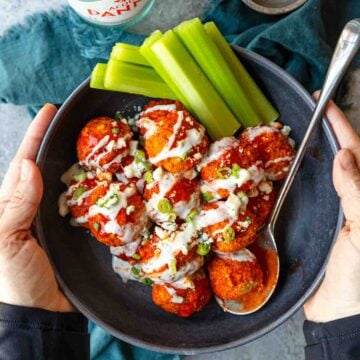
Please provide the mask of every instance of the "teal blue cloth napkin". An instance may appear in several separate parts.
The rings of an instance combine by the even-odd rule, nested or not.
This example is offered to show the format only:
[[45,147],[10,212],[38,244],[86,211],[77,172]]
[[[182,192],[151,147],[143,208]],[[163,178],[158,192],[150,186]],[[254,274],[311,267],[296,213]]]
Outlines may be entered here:
[[[115,42],[120,41],[139,45],[145,37],[113,29],[104,29],[91,26],[79,19],[67,6],[62,11],[35,15],[27,19],[24,25],[11,28],[0,40],[0,102],[27,105],[33,109],[47,102],[61,104],[80,82],[87,78],[96,62],[107,59],[111,48]],[[213,0],[212,7],[203,17],[204,21],[214,20],[230,42],[252,50],[272,60],[296,78],[310,91],[319,88],[323,81],[333,48],[342,28],[348,20],[360,16],[359,0],[308,0],[306,4],[290,14],[278,16],[272,16],[256,13],[238,0]],[[179,356],[155,353],[126,344],[116,339],[94,324],[90,323],[89,327],[91,334],[91,357],[96,360],[129,359],[164,360],[170,359],[177,360]]]

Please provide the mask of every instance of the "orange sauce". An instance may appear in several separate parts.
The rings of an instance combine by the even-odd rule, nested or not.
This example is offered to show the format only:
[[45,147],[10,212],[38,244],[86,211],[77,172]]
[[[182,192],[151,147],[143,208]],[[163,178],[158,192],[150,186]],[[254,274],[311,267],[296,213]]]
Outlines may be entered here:
[[268,295],[276,285],[277,281],[277,255],[275,251],[270,250],[261,248],[256,244],[251,244],[248,248],[256,256],[264,274],[264,286],[260,290],[255,292],[251,292],[242,296],[240,300],[243,304],[242,311],[249,311],[256,308],[265,301]]

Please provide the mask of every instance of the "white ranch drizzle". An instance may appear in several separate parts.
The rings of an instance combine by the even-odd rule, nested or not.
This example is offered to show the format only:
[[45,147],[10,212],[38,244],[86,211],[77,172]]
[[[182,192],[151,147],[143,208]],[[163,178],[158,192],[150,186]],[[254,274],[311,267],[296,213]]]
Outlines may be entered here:
[[239,141],[234,137],[225,137],[220,140],[216,141],[210,145],[208,152],[208,154],[203,158],[201,162],[196,168],[200,171],[202,167],[203,167],[218,159],[224,154],[230,150],[239,146]]
[[265,168],[266,168],[274,164],[276,164],[280,162],[291,162],[294,158],[293,154],[292,156],[289,156],[281,157],[267,161],[265,164]]
[[110,251],[112,255],[116,255],[116,256],[124,254],[125,256],[130,257],[136,253],[137,249],[140,244],[142,240],[142,239],[139,235],[139,238],[125,245],[116,247],[110,247]]
[[103,215],[109,220],[105,225],[103,229],[105,233],[111,234],[115,234],[119,236],[123,242],[127,244],[133,240],[138,235],[141,230],[140,226],[142,225],[143,221],[147,221],[143,218],[139,219],[139,224],[135,224],[129,223],[125,225],[119,225],[116,218],[120,210],[127,208],[127,199],[132,196],[136,194],[136,189],[134,184],[130,184],[121,192],[119,188],[119,184],[111,183],[108,190],[106,194],[103,198],[106,199],[110,199],[110,197],[116,195],[118,199],[117,203],[111,206],[107,207],[96,204],[91,206],[88,214],[89,218],[101,213]]
[[[88,167],[100,167],[106,171],[114,163],[120,163],[123,158],[129,154],[129,150],[126,149],[127,145],[127,141],[131,138],[132,134],[129,132],[122,137],[120,137],[116,140],[110,140],[110,135],[105,135],[94,147],[84,160],[80,161],[80,165]],[[115,150],[120,150],[124,149],[109,162],[100,166],[101,159],[102,159],[111,152]]]
[[252,141],[257,137],[266,133],[269,133],[278,132],[278,130],[270,126],[266,126],[260,125],[260,126],[249,128],[246,130],[245,131],[246,136],[247,136],[249,141]]
[[156,244],[156,248],[155,255],[147,262],[143,264],[142,269],[150,278],[156,282],[173,282],[178,280],[186,275],[190,275],[202,266],[203,262],[203,256],[196,257],[194,261],[188,262],[182,267],[174,272],[168,267],[164,271],[158,272],[161,268],[176,260],[177,253],[182,252],[185,256],[197,243],[197,232],[193,225],[189,223],[190,224],[184,224],[182,228],[175,232],[168,232],[158,227],[154,228],[156,233],[160,239]]
[[[124,283],[125,283],[129,280],[141,281],[141,277],[137,278],[133,276],[132,272],[132,268],[133,266],[128,262],[121,259],[116,256],[112,256],[112,265],[114,272],[118,274],[121,278]],[[137,265],[138,268],[141,265]],[[138,273],[141,273],[140,269]]]
[[225,253],[217,251],[215,251],[216,255],[220,258],[225,259],[235,260],[233,261],[241,262],[256,261],[256,257],[255,256],[250,250],[246,249],[242,249],[237,251],[229,253]]
[[175,304],[180,304],[184,302],[185,300],[184,298],[178,295],[175,289],[169,286],[166,286],[165,284],[163,285],[166,290],[171,296],[171,302]]
[[163,105],[156,105],[145,110],[142,114],[145,114],[150,112],[162,110],[165,111],[175,111],[176,109],[176,104],[165,104]]

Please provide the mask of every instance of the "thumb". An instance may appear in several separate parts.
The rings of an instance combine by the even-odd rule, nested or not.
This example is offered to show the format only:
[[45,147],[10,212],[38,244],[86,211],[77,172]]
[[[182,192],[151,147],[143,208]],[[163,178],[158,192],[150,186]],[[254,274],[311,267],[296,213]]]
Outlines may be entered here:
[[41,200],[43,189],[43,184],[40,171],[34,162],[30,160],[23,159],[21,164],[20,179],[0,219],[0,233],[6,233],[29,229],[34,218]]
[[337,154],[334,161],[333,175],[334,185],[336,190],[341,200],[346,220],[360,226],[360,172],[355,160],[353,153],[347,149],[342,149]]

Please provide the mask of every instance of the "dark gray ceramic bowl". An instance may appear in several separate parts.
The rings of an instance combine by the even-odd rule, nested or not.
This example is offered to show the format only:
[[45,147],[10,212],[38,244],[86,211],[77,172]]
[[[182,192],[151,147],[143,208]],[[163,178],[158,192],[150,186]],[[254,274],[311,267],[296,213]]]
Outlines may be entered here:
[[[88,120],[97,116],[113,116],[117,110],[130,115],[134,114],[134,107],[146,103],[149,99],[138,96],[90,89],[88,79],[77,88],[60,109],[45,137],[37,160],[44,178],[44,196],[36,221],[38,238],[50,257],[60,284],[69,298],[82,313],[117,337],[133,344],[158,351],[187,354],[223,350],[249,342],[274,329],[298,310],[320,282],[330,249],[342,223],[342,215],[336,194],[332,187],[331,174],[333,156],[337,149],[336,141],[326,121],[317,132],[286,202],[276,229],[276,234],[281,264],[280,279],[274,295],[265,307],[254,314],[240,317],[224,313],[214,300],[201,312],[188,319],[182,319],[165,312],[153,305],[150,288],[134,282],[124,284],[111,268],[111,258],[108,248],[94,240],[84,229],[71,227],[68,219],[61,218],[56,210],[58,197],[65,189],[59,179],[62,173],[76,161],[76,139],[81,129]],[[313,106],[312,100],[302,87],[282,70],[267,60],[251,52],[235,47],[236,52],[281,114],[280,120],[292,127],[292,137],[299,143],[310,119]]]

